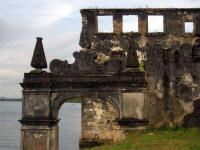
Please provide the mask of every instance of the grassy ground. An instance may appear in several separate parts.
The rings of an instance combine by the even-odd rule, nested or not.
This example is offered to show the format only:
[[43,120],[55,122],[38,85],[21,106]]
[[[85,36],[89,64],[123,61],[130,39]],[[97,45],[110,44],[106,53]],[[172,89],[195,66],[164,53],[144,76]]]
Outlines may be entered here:
[[137,133],[129,133],[124,141],[113,143],[107,144],[102,146],[90,148],[91,149],[83,149],[86,150],[200,150],[200,128],[191,128],[187,129],[183,128],[179,128],[177,129],[156,130],[151,130],[143,132]]

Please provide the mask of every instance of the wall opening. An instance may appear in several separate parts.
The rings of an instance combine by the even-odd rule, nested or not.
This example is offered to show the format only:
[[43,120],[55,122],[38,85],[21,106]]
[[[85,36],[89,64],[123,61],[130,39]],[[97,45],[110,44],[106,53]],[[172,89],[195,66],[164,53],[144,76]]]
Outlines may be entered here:
[[123,18],[123,32],[138,32],[138,16],[136,15],[124,15]]
[[98,16],[98,32],[113,32],[113,16]]
[[60,109],[59,112],[59,116],[57,116],[61,119],[58,125],[59,125],[59,148],[60,150],[69,149],[73,150],[74,149],[79,149],[79,141],[81,134],[81,103],[79,103],[81,100],[81,98],[77,98],[70,100],[63,104]]
[[185,32],[188,33],[192,33],[193,31],[193,22],[185,22]]
[[149,15],[148,18],[148,32],[164,32],[163,18],[164,17],[160,15],[154,16],[156,15]]

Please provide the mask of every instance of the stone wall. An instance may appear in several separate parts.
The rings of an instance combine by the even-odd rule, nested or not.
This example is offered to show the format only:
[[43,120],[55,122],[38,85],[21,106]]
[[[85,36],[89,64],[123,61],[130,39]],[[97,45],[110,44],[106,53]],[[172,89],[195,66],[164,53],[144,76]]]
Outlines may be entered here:
[[[199,75],[200,69],[198,69],[200,65],[199,60],[199,29],[200,27],[199,22],[200,20],[199,9],[82,9],[81,13],[83,17],[83,26],[80,40],[80,44],[83,48],[87,47],[89,51],[95,52],[99,55],[104,55],[108,60],[113,51],[119,51],[125,54],[125,59],[122,71],[128,68],[136,68],[138,67],[137,63],[144,62],[144,67],[146,74],[146,81],[148,82],[147,89],[145,93],[145,99],[144,106],[138,104],[139,110],[143,109],[144,118],[148,120],[150,125],[157,127],[165,126],[182,125],[186,116],[193,113],[194,109],[194,101],[199,98],[200,88],[199,89],[200,80]],[[122,30],[123,22],[123,15],[138,15],[138,27],[139,31],[137,32],[124,33]],[[148,33],[148,15],[159,15],[163,16],[163,24],[164,32]],[[113,33],[98,33],[98,16],[105,16],[109,15],[113,16]],[[185,22],[193,22],[193,32],[189,33],[185,33]],[[95,18],[95,25],[92,21],[91,17]],[[137,59],[136,54],[140,57],[139,62]],[[199,117],[196,117],[196,122],[199,122]],[[94,27],[93,31],[90,30],[90,26]],[[134,117],[138,118],[136,114],[131,117]],[[125,99],[121,101],[128,101]],[[135,104],[133,108],[135,110]],[[134,95],[132,99],[134,100]]]
[[167,36],[149,37],[149,41],[147,52],[147,59],[145,65],[147,72],[146,76],[148,81],[148,88],[146,104],[146,110],[147,117],[151,123],[157,126],[163,126],[161,125],[171,126],[175,124],[182,125],[184,120],[184,116],[188,114],[193,112],[193,101],[199,97],[199,69],[199,63],[193,61],[192,54],[192,43],[193,37],[190,36],[182,38],[179,36],[174,36],[171,35]]
[[119,127],[116,121],[117,115],[116,111],[112,105],[108,101],[100,99],[93,97],[89,97],[91,98],[84,98],[82,101],[82,130],[80,144],[82,146],[87,145],[92,142],[94,144],[101,144],[105,142],[111,141],[116,138],[115,137],[116,130],[120,128]]

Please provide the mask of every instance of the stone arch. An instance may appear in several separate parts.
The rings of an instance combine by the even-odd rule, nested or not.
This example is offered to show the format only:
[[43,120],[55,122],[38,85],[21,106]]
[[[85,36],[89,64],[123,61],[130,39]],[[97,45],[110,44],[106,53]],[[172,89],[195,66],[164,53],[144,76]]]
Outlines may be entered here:
[[53,119],[57,119],[58,118],[58,114],[60,109],[62,105],[70,99],[76,98],[79,97],[83,97],[83,95],[79,92],[69,92],[71,93],[60,94],[56,94],[58,95],[54,98],[50,100],[52,101],[51,107],[52,111],[51,114]]
[[98,93],[91,93],[85,92],[87,93],[81,92],[71,92],[67,93],[58,93],[56,97],[55,95],[55,98],[52,98],[51,101],[52,101],[51,108],[52,112],[51,113],[52,116],[50,116],[54,119],[58,119],[58,114],[60,109],[62,105],[70,99],[80,97],[83,99],[85,97],[89,97],[97,99],[97,98],[103,100],[101,101],[106,101],[110,103],[110,105],[112,105],[115,109],[115,113],[118,118],[119,118],[120,114],[119,104],[116,102],[119,101],[115,99],[110,97],[110,95],[106,96],[102,96],[97,94]]
[[[80,146],[98,144],[104,143],[105,140],[112,141],[114,134],[115,129],[119,128],[118,127],[117,119],[119,118],[119,107],[117,102],[119,98],[119,94],[114,97],[113,98],[113,93],[108,93],[104,94],[100,92],[68,92],[64,93],[57,93],[52,94],[52,99],[51,98],[52,104],[51,103],[52,112],[51,112],[53,120],[58,120],[58,117],[59,111],[62,105],[68,100],[73,98],[80,97],[82,98],[82,103],[81,124],[81,133]],[[54,94],[57,96],[53,96]],[[90,140],[93,139],[93,141]]]

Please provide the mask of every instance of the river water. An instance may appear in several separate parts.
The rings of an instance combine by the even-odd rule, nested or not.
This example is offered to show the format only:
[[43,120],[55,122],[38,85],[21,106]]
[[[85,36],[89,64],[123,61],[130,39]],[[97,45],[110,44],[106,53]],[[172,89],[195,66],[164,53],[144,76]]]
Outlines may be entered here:
[[[16,102],[0,101],[0,150],[19,150],[20,148],[20,123],[17,121],[22,118],[21,117],[21,102]],[[81,129],[81,104],[79,103],[65,103],[61,108],[59,113],[59,117],[61,120],[59,123],[59,149],[62,150],[79,150],[79,141]]]

